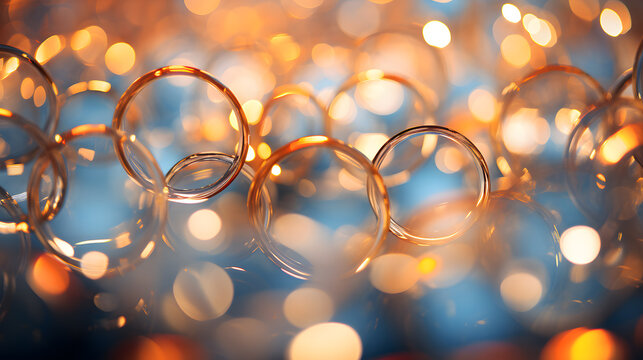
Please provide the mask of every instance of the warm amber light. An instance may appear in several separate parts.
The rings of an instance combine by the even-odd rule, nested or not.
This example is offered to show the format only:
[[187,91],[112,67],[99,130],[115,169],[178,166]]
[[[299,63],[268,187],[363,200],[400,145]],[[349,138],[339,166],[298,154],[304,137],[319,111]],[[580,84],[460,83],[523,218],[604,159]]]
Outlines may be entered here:
[[428,44],[435,47],[442,48],[446,47],[451,41],[451,34],[449,28],[443,23],[439,21],[433,20],[435,21],[430,21],[424,25],[422,33],[425,41]]
[[572,12],[577,16],[582,19],[586,21],[592,21],[598,16],[600,8],[599,0],[569,0],[569,5]]
[[68,272],[64,265],[62,264],[52,256],[47,254],[43,254],[38,257],[33,266],[31,275],[33,280],[33,286],[38,290],[50,295],[59,295],[66,291],[69,286],[70,281]]
[[481,88],[477,88],[471,93],[468,98],[468,106],[470,111],[474,117],[480,121],[485,122],[491,122],[494,118],[496,114],[497,108],[497,102],[495,96],[488,91]]
[[215,10],[219,4],[219,0],[184,0],[184,3],[187,9],[194,14],[199,15],[205,15],[209,14]]
[[560,245],[561,251],[566,259],[575,264],[583,265],[594,261],[600,252],[601,244],[600,236],[596,230],[590,227],[579,225],[568,229],[560,236]]
[[41,64],[45,64],[52,58],[58,54],[65,46],[63,37],[56,35],[54,35],[44,40],[37,49],[35,55],[36,60]]
[[605,33],[613,37],[619,36],[623,31],[623,25],[621,19],[617,13],[613,9],[606,8],[601,12],[600,19],[600,23],[602,28]]
[[531,50],[529,44],[525,38],[517,34],[511,34],[504,39],[501,44],[501,52],[503,59],[516,68],[520,68],[526,65],[531,58]]
[[608,164],[614,164],[618,162],[632,150],[643,144],[643,124],[630,124],[619,130],[614,134],[608,137],[608,139],[600,146],[598,154],[601,161]]
[[322,323],[310,327],[297,334],[293,339],[289,347],[288,356],[289,360],[323,360],[331,359],[340,360],[356,360],[361,358],[362,352],[362,345],[361,340],[357,332],[349,326],[341,323]]
[[314,288],[306,287],[297,289],[288,295],[283,304],[283,311],[286,318],[290,323],[297,327],[302,328],[318,323],[330,320],[334,313],[334,303],[330,296],[322,290]]
[[535,276],[526,272],[517,272],[509,275],[502,281],[500,288],[502,297],[506,304],[515,311],[524,312],[530,310],[537,305],[541,298],[543,293],[543,287],[539,279]]
[[504,18],[508,21],[512,23],[516,23],[520,22],[521,18],[521,13],[519,9],[514,5],[510,3],[507,3],[502,6],[501,11]]
[[220,231],[222,227],[222,223],[221,219],[217,213],[210,209],[202,209],[195,211],[188,219],[187,227],[191,235],[200,240],[209,240],[215,237]]
[[123,42],[118,42],[109,47],[105,55],[105,62],[108,69],[113,73],[117,75],[121,75],[127,73],[134,66],[136,55],[135,57],[135,52],[131,45]]

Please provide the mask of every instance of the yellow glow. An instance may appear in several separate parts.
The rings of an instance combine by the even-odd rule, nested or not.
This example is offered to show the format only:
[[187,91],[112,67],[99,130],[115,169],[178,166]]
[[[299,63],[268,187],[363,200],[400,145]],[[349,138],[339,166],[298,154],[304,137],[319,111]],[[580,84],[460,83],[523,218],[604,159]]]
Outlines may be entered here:
[[492,121],[495,117],[497,109],[497,102],[495,96],[485,89],[479,88],[470,93],[468,100],[468,106],[471,113],[478,120],[487,123]]
[[601,329],[595,329],[584,332],[572,342],[570,354],[570,360],[606,360],[613,359],[616,351],[615,346],[615,341],[613,337],[608,331]]
[[[19,62],[18,58],[14,57],[10,57],[12,58],[7,59],[5,63],[4,64],[4,69],[0,69],[1,70],[0,75],[0,80],[4,79],[17,70],[19,66]],[[0,59],[0,65],[2,65],[2,59]]]
[[388,140],[388,136],[382,133],[364,133],[359,135],[355,142],[354,146],[371,160],[373,159],[383,144]]
[[334,303],[330,296],[325,292],[319,289],[313,288],[300,288],[290,293],[285,300],[283,306],[283,311],[286,318],[291,324],[300,328],[304,328],[314,324],[330,320],[334,313]]
[[573,128],[577,123],[581,113],[580,111],[575,109],[562,108],[555,114],[555,124],[557,129],[562,133],[567,135],[570,134]]
[[46,99],[46,94],[45,90],[43,86],[37,86],[34,92],[33,100],[34,104],[36,107],[40,107],[45,103]]
[[540,46],[549,47],[553,46],[557,41],[557,37],[555,29],[552,24],[547,21],[546,20],[534,17],[532,20],[527,23],[526,28],[529,33],[532,40]]
[[599,0],[569,0],[569,5],[572,12],[577,16],[582,19],[586,21],[592,21],[598,16],[600,8]]
[[205,15],[209,14],[215,10],[219,4],[219,0],[184,0],[184,3],[187,9],[194,14],[199,15]]
[[254,125],[258,123],[260,119],[261,114],[263,110],[263,107],[260,101],[252,99],[245,102],[242,106],[248,122],[250,125]]
[[94,280],[101,278],[107,271],[108,266],[109,262],[109,258],[103,253],[96,251],[90,251],[83,255],[81,259],[81,272],[87,277]]
[[6,167],[7,175],[10,176],[18,176],[23,174],[24,170],[24,164],[7,164]]
[[430,21],[424,25],[423,30],[423,36],[426,43],[430,45],[435,47],[442,48],[446,47],[451,41],[451,34],[448,27],[443,23],[439,21],[433,20],[435,21]]
[[[368,70],[365,74],[369,80],[359,82],[356,87],[355,94],[355,98],[358,104],[362,107],[373,113],[380,115],[389,115],[395,112],[402,106],[404,99],[404,91],[402,87],[399,83],[385,79],[381,79],[381,70]],[[371,74],[373,72],[377,73],[375,75]]]
[[521,13],[519,9],[514,5],[510,3],[507,3],[503,5],[501,9],[503,17],[508,21],[512,23],[518,23],[521,19]]
[[75,32],[72,37],[70,43],[72,49],[76,51],[80,50],[86,47],[90,44],[91,40],[91,35],[89,31],[85,29],[82,29]]
[[613,9],[606,8],[601,12],[600,19],[600,23],[602,28],[605,33],[613,37],[620,35],[623,31],[623,25],[621,19],[617,13]]
[[622,25],[622,30],[619,34],[624,34],[628,32],[631,28],[631,16],[629,11],[626,5],[622,2],[618,0],[610,0],[605,4],[605,8],[614,10],[618,16]]
[[56,35],[54,35],[44,40],[37,49],[35,54],[35,58],[40,64],[44,64],[48,62],[52,58],[58,54],[65,46],[63,37]]
[[176,302],[179,307],[186,315],[195,320],[200,321],[210,320],[219,317],[226,313],[232,303],[234,294],[234,290],[232,281],[227,272],[219,266],[206,262],[195,264],[179,272],[175,279],[173,286],[173,294]]
[[357,332],[349,326],[341,323],[322,323],[309,327],[302,331],[294,337],[288,349],[288,358],[291,360],[325,360],[329,359],[340,360],[357,360],[361,358],[362,352],[362,345],[361,340]]
[[271,168],[271,174],[275,176],[279,176],[280,175],[282,171],[280,166],[276,164]]
[[595,260],[599,254],[601,246],[600,236],[596,230],[587,226],[579,225],[570,228],[563,232],[560,238],[560,245],[561,251],[567,260],[575,264],[581,265],[590,263]]
[[263,142],[258,145],[257,150],[258,155],[260,158],[265,160],[266,159],[271,156],[271,149],[269,145]]
[[256,155],[254,150],[252,146],[249,146],[248,149],[245,161],[248,162],[252,161],[255,159]]
[[92,80],[88,82],[88,89],[92,91],[109,92],[111,88],[111,84],[109,82],[98,80]]
[[218,235],[222,227],[222,222],[218,214],[214,211],[210,209],[200,209],[191,214],[188,219],[187,226],[191,235],[200,240],[209,240]]
[[70,282],[68,270],[62,264],[52,256],[47,254],[42,254],[35,261],[31,271],[32,285],[35,289],[50,295],[59,295],[66,291]]
[[540,280],[535,276],[529,273],[523,272],[517,272],[509,275],[503,280],[500,286],[501,295],[505,303],[511,308],[516,311],[523,312],[528,311],[538,304],[542,296],[543,290]]
[[155,241],[150,241],[143,250],[140,255],[141,260],[142,259],[145,259],[149,257],[153,251],[155,247]]
[[423,275],[427,275],[433,272],[437,267],[437,261],[433,258],[429,256],[426,256],[421,259],[418,264],[418,271]]
[[25,77],[21,83],[20,92],[23,99],[28,99],[32,97],[34,90],[35,86],[34,85],[34,81],[29,77]]
[[419,264],[418,260],[410,255],[399,253],[390,253],[378,257],[373,260],[370,266],[370,271],[369,278],[372,285],[381,292],[392,294],[402,293],[410,289],[416,284],[420,277]]
[[331,105],[329,109],[329,114],[332,119],[337,122],[343,124],[347,124],[352,122],[355,118],[357,114],[357,110],[356,105],[352,98],[344,92],[342,92],[335,98]]
[[550,134],[549,125],[545,119],[539,116],[538,109],[528,108],[523,108],[510,116],[503,125],[502,132],[502,138],[505,145],[510,152],[520,154],[530,154],[534,153],[538,150],[543,150],[540,146],[545,144],[549,140]]
[[436,154],[435,159],[436,165],[440,171],[447,174],[451,174],[460,171],[465,164],[465,160],[462,154],[459,150],[452,146],[445,146],[440,148]]
[[119,42],[110,46],[105,54],[105,63],[108,69],[113,73],[117,75],[121,75],[127,73],[134,66],[136,57],[135,52],[132,46],[124,42]]
[[643,144],[643,124],[630,124],[619,130],[608,138],[599,148],[599,159],[603,162],[609,164],[614,164],[620,161],[624,156],[637,147]]
[[274,36],[270,40],[270,46],[272,50],[281,60],[286,61],[292,61],[296,59],[300,56],[300,47],[293,39],[290,35],[286,34],[279,34]]
[[501,52],[503,59],[516,68],[520,68],[527,64],[531,58],[531,50],[528,42],[523,36],[516,34],[511,34],[504,39],[501,44]]

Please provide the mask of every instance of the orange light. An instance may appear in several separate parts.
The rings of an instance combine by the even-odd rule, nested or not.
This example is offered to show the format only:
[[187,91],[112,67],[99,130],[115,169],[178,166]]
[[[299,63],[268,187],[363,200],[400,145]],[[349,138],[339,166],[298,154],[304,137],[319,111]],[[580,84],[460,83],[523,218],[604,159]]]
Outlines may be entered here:
[[31,272],[33,283],[32,285],[38,290],[50,295],[59,295],[63,293],[68,289],[70,280],[68,272],[64,265],[62,264],[51,255],[45,254],[41,254],[37,259],[34,264]]
[[618,162],[629,152],[642,144],[643,144],[643,124],[630,124],[613,134],[600,146],[599,153],[599,159],[603,162],[609,164],[614,164]]

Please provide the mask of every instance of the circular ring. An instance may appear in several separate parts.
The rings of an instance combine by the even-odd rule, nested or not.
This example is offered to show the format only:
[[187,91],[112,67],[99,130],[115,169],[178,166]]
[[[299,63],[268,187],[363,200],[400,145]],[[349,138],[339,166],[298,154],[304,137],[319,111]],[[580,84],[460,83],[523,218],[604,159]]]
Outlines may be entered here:
[[[265,183],[273,168],[281,160],[293,153],[307,148],[320,147],[328,148],[350,158],[343,160],[360,167],[366,171],[369,177],[366,186],[371,207],[377,218],[377,229],[374,235],[375,240],[359,263],[342,276],[349,276],[363,270],[377,253],[387,235],[390,219],[388,194],[382,177],[367,158],[358,150],[349,146],[338,140],[322,136],[308,136],[293,141],[276,150],[270,157],[263,162],[251,184],[248,196],[249,217],[257,235],[259,247],[266,256],[288,274],[303,279],[307,279],[313,276],[311,271],[298,262],[279,250],[273,243],[267,229],[270,224],[273,212],[272,203],[262,203],[262,195]],[[381,201],[374,201],[376,194],[380,197]]]
[[[397,145],[416,136],[423,135],[435,135],[444,137],[464,147],[474,158],[481,181],[480,182],[479,195],[475,203],[475,209],[481,208],[485,209],[489,201],[490,185],[490,177],[487,164],[483,156],[476,146],[466,137],[455,131],[441,126],[431,125],[425,125],[407,129],[397,134],[388,140],[380,149],[373,160],[374,167],[379,170],[384,162],[385,158],[392,152]],[[448,241],[461,234],[465,231],[476,221],[481,212],[472,211],[467,214],[466,222],[460,229],[453,233],[448,235],[432,237],[421,236],[413,233],[394,219],[391,218],[390,225],[391,232],[400,238],[421,245],[427,245],[440,244]]]
[[0,52],[5,52],[13,55],[21,61],[25,61],[33,67],[36,71],[50,86],[45,87],[46,97],[50,102],[50,106],[49,113],[45,121],[45,123],[38,127],[48,136],[53,136],[57,128],[59,109],[57,100],[58,94],[58,90],[51,76],[37,60],[27,53],[21,50],[8,45],[0,44]]
[[642,40],[637,51],[632,71],[632,79],[634,96],[639,100],[643,100],[643,40]]
[[[134,136],[101,124],[80,125],[56,137],[50,151],[64,155],[68,171],[76,170],[75,177],[67,176],[77,182],[72,188],[73,193],[68,191],[63,209],[53,217],[44,219],[38,215],[40,205],[37,196],[44,172],[52,165],[41,156],[34,166],[29,179],[28,200],[28,218],[31,229],[46,249],[64,262],[94,280],[106,275],[125,272],[150,256],[155,247],[156,238],[165,226],[167,201],[167,191],[163,175],[151,153]],[[144,177],[138,180],[125,172],[115,155],[102,159],[113,158],[114,165],[109,166],[102,162],[93,161],[96,151],[126,152],[137,152],[149,162],[136,164]],[[79,225],[79,216],[95,216],[102,213],[111,218],[103,228],[99,226],[81,227],[82,231],[70,231],[70,226]],[[91,188],[98,179],[103,179],[120,191],[119,193]],[[101,138],[110,146],[93,148],[86,141],[87,137]],[[70,209],[71,204],[76,204],[80,215],[73,216]],[[107,208],[104,203],[114,198],[115,193],[117,198],[112,208]],[[80,146],[77,150],[70,144],[76,140]],[[125,212],[127,205],[132,212],[131,219]],[[62,215],[63,219],[53,224]],[[113,176],[120,175],[120,179]]]
[[[236,116],[239,132],[239,139],[234,162],[223,176],[214,182],[202,187],[194,189],[182,189],[168,186],[169,198],[173,200],[204,199],[214,196],[230,184],[240,172],[247,154],[249,145],[249,129],[246,117],[239,102],[231,90],[208,73],[199,69],[187,66],[170,65],[148,72],[133,82],[121,97],[115,110],[112,125],[114,129],[121,130],[123,126],[123,118],[130,104],[143,88],[154,80],[170,76],[189,76],[205,81],[221,92],[231,105]],[[130,176],[141,181],[142,175],[137,172],[133,163],[121,149],[117,153],[123,166]]]
[[[184,252],[201,255],[207,254],[212,255],[220,261],[239,260],[253,253],[257,248],[248,219],[244,214],[239,215],[238,210],[230,211],[232,209],[239,209],[237,200],[233,204],[229,203],[235,195],[243,195],[243,207],[248,206],[245,197],[248,189],[255,176],[255,171],[246,163],[237,179],[216,197],[192,202],[177,202],[168,205],[168,220],[163,237],[166,244],[173,250],[177,252]],[[207,170],[212,170],[212,164],[229,165],[234,162],[234,157],[227,154],[215,152],[205,152],[191,155],[181,160],[177,164],[166,176],[166,183],[171,184],[187,172],[189,178],[193,173],[200,179]],[[198,222],[202,225],[197,227],[191,224],[192,215],[198,214],[192,219],[199,219],[199,212],[202,216]],[[262,194],[262,201],[270,202],[268,191],[264,190]],[[197,171],[192,172],[189,168],[197,166]],[[207,169],[201,169],[198,165],[205,165]],[[241,188],[234,187],[242,181]]]
[[632,82],[633,73],[633,69],[631,68],[622,73],[617,79],[615,83],[609,88],[607,96],[608,100],[614,99],[620,97],[626,89]]
[[[67,189],[67,176],[65,163],[60,153],[53,149],[51,143],[41,129],[21,116],[5,109],[0,109],[0,124],[6,122],[24,132],[35,143],[29,144],[31,142],[14,133],[4,140],[0,135],[0,143],[6,148],[10,148],[12,144],[8,144],[7,141],[16,141],[22,145],[27,145],[25,149],[15,154],[10,153],[5,156],[0,157],[0,169],[12,172],[16,175],[24,172],[26,165],[46,157],[49,162],[55,164],[52,168],[53,172],[52,187],[51,192],[44,196],[37,191],[31,193],[28,185],[24,190],[27,198],[32,195],[36,201],[42,202],[42,209],[33,215],[46,219],[53,218],[60,209],[64,200]],[[15,192],[8,196],[16,196]],[[13,200],[21,202],[17,197]]]

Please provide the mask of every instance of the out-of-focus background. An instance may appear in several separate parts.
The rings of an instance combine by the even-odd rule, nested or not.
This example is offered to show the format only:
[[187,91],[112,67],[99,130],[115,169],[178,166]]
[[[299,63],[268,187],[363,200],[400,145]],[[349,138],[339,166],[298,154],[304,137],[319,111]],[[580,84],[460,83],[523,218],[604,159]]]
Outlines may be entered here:
[[[55,87],[25,58],[0,48],[0,107],[36,124],[48,139],[83,124],[111,124],[120,95],[140,76],[163,66],[182,65],[205,70],[230,89],[241,105],[249,125],[250,142],[243,169],[228,187],[206,201],[162,203],[124,173],[109,142],[99,136],[82,134],[64,145],[68,195],[60,211],[37,231],[23,233],[18,225],[27,211],[26,189],[33,163],[4,162],[0,183],[16,203],[3,198],[0,233],[0,358],[195,359],[631,359],[643,357],[643,270],[641,136],[643,108],[624,72],[634,66],[643,31],[643,2],[636,0],[227,0],[32,1],[3,0],[0,10],[0,42],[32,55],[51,76]],[[168,173],[180,159],[200,151],[222,153],[186,167],[168,182],[172,187],[199,188],[226,174],[239,145],[240,130],[232,106],[215,88],[195,78],[172,76],[149,83],[132,99],[121,128],[135,137],[130,154],[144,171]],[[415,238],[402,239],[391,232],[377,237],[384,197],[367,194],[375,175],[345,151],[321,145],[286,154],[271,167],[259,192],[269,200],[255,204],[267,231],[260,250],[245,203],[256,171],[283,145],[307,135],[329,135],[355,147],[370,161],[387,140],[404,129],[419,125],[440,125],[463,134],[484,158],[485,166],[466,141],[433,133],[404,140],[382,158],[380,170],[388,191],[391,217]],[[0,157],[14,156],[23,138],[36,139],[34,133],[3,124]],[[42,170],[38,178],[49,184],[54,175]],[[479,201],[486,180],[487,165],[490,191]],[[573,65],[535,72],[551,64]],[[161,176],[149,180],[162,187]]]

